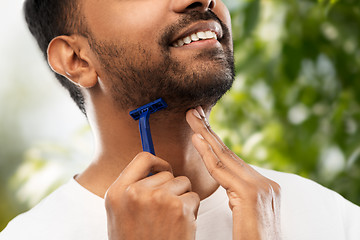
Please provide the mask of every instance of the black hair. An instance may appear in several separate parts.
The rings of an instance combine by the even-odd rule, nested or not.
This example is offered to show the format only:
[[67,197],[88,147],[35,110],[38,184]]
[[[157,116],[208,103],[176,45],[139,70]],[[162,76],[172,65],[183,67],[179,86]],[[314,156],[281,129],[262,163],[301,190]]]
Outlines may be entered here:
[[[86,36],[86,24],[81,11],[80,0],[26,0],[24,4],[24,13],[27,24],[30,31],[37,41],[39,46],[45,57],[47,60],[47,48],[52,39],[58,36],[65,35],[80,34]],[[82,112],[86,115],[86,112],[84,104],[84,97],[79,87],[71,82],[63,76],[56,73],[54,74],[64,88],[65,88],[69,91],[70,95]]]

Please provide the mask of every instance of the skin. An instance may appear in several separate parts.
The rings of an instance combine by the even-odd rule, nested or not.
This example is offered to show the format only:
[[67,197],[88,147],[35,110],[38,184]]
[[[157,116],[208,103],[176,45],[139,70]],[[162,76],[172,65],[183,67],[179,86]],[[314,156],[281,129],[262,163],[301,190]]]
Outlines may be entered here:
[[[279,239],[280,187],[274,182],[264,177],[258,173],[228,149],[211,129],[207,121],[212,106],[204,104],[195,109],[171,112],[161,111],[151,116],[150,123],[157,156],[142,152],[137,122],[129,117],[128,113],[134,106],[119,107],[114,100],[112,90],[114,82],[91,48],[87,38],[77,35],[56,37],[49,45],[48,54],[49,63],[53,70],[66,77],[75,84],[81,87],[86,100],[87,115],[94,134],[96,150],[92,164],[75,178],[79,183],[93,193],[104,198],[108,215],[108,227],[109,239],[195,239],[197,211],[201,200],[209,196],[221,185],[228,191],[229,205],[233,213],[233,239]],[[175,22],[186,12],[191,10],[204,11],[210,9],[230,28],[230,19],[229,12],[221,1],[201,0],[155,0],[121,1],[109,0],[100,1],[92,0],[83,0],[83,13],[95,38],[101,41],[111,40],[115,42],[124,43],[125,38],[130,47],[135,43],[140,43],[150,52],[154,63],[161,62],[164,49],[158,42],[158,38],[166,27]],[[186,72],[195,69],[220,70],[217,61],[205,58],[195,59],[200,53],[217,49],[232,49],[232,43],[206,40],[180,48],[169,47],[166,51],[168,55],[180,62],[186,62]],[[149,172],[157,173],[147,178]]]

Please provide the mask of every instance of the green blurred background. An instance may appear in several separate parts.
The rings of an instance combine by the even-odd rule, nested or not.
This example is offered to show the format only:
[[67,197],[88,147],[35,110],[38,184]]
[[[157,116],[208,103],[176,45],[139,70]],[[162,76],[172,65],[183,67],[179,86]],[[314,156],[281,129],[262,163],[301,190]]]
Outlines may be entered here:
[[[226,3],[232,14],[237,77],[233,88],[214,109],[211,119],[212,125],[230,148],[249,163],[282,171],[295,173],[311,179],[338,192],[354,203],[360,205],[360,93],[360,37],[360,5],[358,0],[227,0]],[[87,165],[92,153],[92,141],[90,131],[85,119],[51,74],[25,27],[21,17],[21,4],[2,1],[2,31],[7,37],[1,40],[0,71],[3,77],[0,91],[0,230],[4,228],[10,219],[31,207],[61,184]]]

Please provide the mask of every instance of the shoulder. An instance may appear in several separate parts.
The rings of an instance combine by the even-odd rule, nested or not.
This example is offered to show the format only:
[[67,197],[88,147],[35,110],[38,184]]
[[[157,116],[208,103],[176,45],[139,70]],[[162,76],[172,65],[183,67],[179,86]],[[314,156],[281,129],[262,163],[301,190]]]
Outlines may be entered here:
[[[323,239],[331,237],[330,239],[360,239],[360,230],[358,227],[360,224],[360,207],[359,207],[343,198],[341,195],[313,181],[294,174],[280,172],[257,167],[253,166],[253,168],[266,177],[278,183],[281,187],[281,217],[286,235],[291,236],[289,239]],[[294,233],[299,235],[296,237],[291,235]]]
[[103,200],[89,192],[72,179],[67,183],[55,191],[30,210],[14,218],[0,234],[0,239],[35,239],[39,240],[46,239],[84,239],[86,233],[88,229],[92,229],[106,228],[106,213],[104,208]]
[[306,178],[300,176],[295,174],[276,171],[255,166],[251,166],[258,172],[268,178],[278,183],[281,187],[283,191],[290,192],[297,195],[305,192],[309,194],[313,191],[316,191],[316,193],[325,194],[331,194],[336,193],[329,189],[324,187],[316,182]]
[[295,174],[276,171],[262,168],[254,166],[251,166],[256,170],[263,175],[272,180],[276,182],[281,186],[282,196],[282,200],[289,200],[293,201],[297,203],[309,203],[308,208],[309,207],[315,204],[320,204],[328,207],[332,206],[337,208],[340,210],[344,210],[344,208],[349,207],[360,211],[360,207],[350,202],[334,191],[319,184],[314,181],[300,176]]

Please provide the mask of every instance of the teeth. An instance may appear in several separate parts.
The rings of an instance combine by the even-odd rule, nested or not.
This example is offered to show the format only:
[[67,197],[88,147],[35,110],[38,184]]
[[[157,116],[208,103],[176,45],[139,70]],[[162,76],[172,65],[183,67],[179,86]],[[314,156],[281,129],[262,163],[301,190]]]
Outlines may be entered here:
[[181,38],[177,43],[179,47],[181,47],[185,44],[183,40]]
[[205,31],[207,32],[200,32],[194,33],[189,36],[187,36],[184,38],[179,40],[172,45],[175,47],[181,47],[185,45],[189,44],[192,42],[194,42],[202,40],[211,39],[217,39],[217,36],[215,32],[209,31]]
[[199,36],[198,38],[197,34],[192,34],[191,36],[191,40],[194,41],[199,41]]
[[213,35],[211,31],[207,31],[205,32],[207,39],[209,39],[213,38]]
[[206,33],[204,32],[198,32],[197,35],[200,39],[206,39]]
[[185,44],[190,44],[192,40],[190,37],[185,37],[183,40]]

